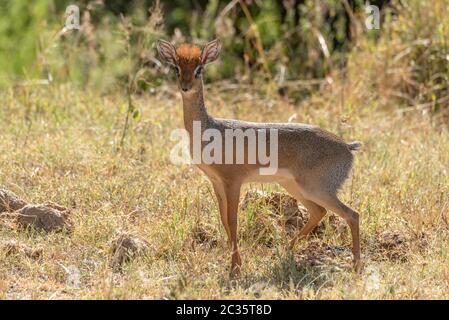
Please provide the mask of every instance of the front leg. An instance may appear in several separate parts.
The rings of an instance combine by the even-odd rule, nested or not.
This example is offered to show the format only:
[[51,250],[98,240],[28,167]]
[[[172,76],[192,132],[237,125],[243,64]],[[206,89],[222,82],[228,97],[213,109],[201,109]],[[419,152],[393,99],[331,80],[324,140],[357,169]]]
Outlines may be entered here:
[[227,215],[230,232],[230,236],[232,249],[231,274],[239,275],[242,263],[238,249],[237,238],[237,217],[239,200],[241,184],[235,184],[225,186],[226,197],[227,201]]
[[231,235],[228,221],[227,212],[227,199],[225,189],[223,183],[219,181],[212,181],[213,186],[216,197],[218,202],[218,206],[219,208],[221,220],[226,232],[228,239],[228,243],[230,246],[231,242]]

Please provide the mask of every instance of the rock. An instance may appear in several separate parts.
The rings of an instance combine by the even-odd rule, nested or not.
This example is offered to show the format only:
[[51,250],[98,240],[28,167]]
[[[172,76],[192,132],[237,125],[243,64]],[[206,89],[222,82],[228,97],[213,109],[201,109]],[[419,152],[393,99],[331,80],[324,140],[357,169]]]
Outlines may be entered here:
[[27,202],[26,202],[18,197],[17,195],[10,191],[5,189],[0,189],[0,213],[5,212],[12,212],[20,209],[27,205]]
[[123,232],[121,232],[111,241],[112,253],[112,259],[111,263],[114,270],[116,271],[120,271],[125,263],[129,262],[136,257],[144,254],[148,249],[148,243],[144,240],[131,234]]
[[53,203],[45,203],[47,204],[34,205],[30,204],[17,211],[16,220],[17,224],[23,228],[31,227],[40,231],[52,232],[53,231],[57,232],[65,229],[69,231],[72,229],[72,224],[70,218],[70,211],[66,208]]

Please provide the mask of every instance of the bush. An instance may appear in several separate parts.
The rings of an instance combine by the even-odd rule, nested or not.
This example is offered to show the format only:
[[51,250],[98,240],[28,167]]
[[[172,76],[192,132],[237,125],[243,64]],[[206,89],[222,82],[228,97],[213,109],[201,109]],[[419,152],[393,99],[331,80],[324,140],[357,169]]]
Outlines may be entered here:
[[405,105],[435,111],[440,109],[447,108],[449,100],[449,54],[447,45],[449,40],[449,21],[445,12],[449,4],[448,0],[427,1],[411,0],[407,2],[394,1],[383,25],[381,36],[377,41],[365,36],[350,55],[348,59],[348,81],[355,98],[354,103],[361,105],[369,105],[374,104],[382,107],[396,105]]

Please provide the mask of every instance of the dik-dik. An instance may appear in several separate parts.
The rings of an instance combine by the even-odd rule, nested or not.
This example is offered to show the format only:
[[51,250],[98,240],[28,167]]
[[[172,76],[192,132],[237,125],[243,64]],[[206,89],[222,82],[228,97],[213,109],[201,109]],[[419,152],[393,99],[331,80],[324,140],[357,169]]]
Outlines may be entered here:
[[[242,150],[230,149],[234,152],[230,157],[235,162],[208,163],[202,162],[195,163],[207,176],[212,183],[218,202],[221,219],[232,247],[231,272],[239,272],[242,264],[238,248],[237,233],[237,216],[240,192],[243,183],[252,182],[277,182],[306,207],[310,215],[308,222],[290,242],[291,249],[298,239],[304,238],[315,228],[329,209],[343,218],[349,225],[352,233],[354,266],[358,269],[360,265],[359,214],[338,199],[337,192],[347,178],[353,163],[353,152],[361,147],[361,142],[347,143],[337,136],[318,127],[304,124],[282,123],[258,123],[227,119],[214,118],[207,113],[204,102],[203,73],[206,65],[218,59],[221,47],[219,40],[215,39],[202,48],[192,44],[183,44],[177,47],[166,41],[159,40],[157,46],[158,52],[163,61],[173,66],[177,77],[177,84],[182,96],[185,129],[189,132],[191,156],[193,156],[194,135],[195,123],[201,125],[201,133],[213,128],[224,135],[227,130],[241,130],[240,132],[251,130],[258,132],[272,130],[277,132],[276,141],[269,137],[264,140],[266,144],[277,143],[277,170],[272,174],[261,174],[260,169],[266,166],[259,161],[248,162],[250,147],[260,148],[260,140],[255,145],[248,143],[244,144]],[[246,163],[235,163],[236,155],[239,151],[244,153]],[[229,158],[225,153],[230,151],[223,146],[223,159]],[[199,148],[204,148],[203,140]]]

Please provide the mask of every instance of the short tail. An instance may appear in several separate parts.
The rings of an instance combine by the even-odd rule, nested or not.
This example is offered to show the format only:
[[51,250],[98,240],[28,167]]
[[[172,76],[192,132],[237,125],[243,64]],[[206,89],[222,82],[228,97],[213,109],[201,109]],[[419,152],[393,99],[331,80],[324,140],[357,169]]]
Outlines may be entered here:
[[352,142],[348,144],[348,148],[352,151],[356,151],[360,149],[363,145],[362,142],[358,141],[353,141],[355,142]]

